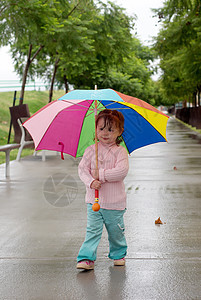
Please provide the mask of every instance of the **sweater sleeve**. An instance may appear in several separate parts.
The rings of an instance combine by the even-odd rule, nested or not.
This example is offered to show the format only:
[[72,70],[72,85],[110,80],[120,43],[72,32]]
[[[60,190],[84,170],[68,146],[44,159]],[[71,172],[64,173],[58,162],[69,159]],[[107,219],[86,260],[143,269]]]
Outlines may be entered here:
[[128,158],[128,154],[125,148],[123,146],[120,152],[119,150],[116,163],[114,167],[115,168],[107,169],[99,169],[99,180],[103,183],[107,181],[108,182],[115,182],[124,180],[128,172],[129,168]]
[[78,168],[78,173],[81,180],[87,187],[90,187],[91,183],[95,180],[94,179],[91,174],[91,151],[92,151],[91,147],[88,147],[85,151],[81,161],[80,162]]

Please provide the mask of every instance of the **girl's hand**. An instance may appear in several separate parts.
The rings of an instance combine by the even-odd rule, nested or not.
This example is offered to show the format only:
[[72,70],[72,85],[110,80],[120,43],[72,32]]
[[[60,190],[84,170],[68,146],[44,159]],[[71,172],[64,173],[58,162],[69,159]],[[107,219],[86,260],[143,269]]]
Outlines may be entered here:
[[92,170],[91,173],[92,177],[97,180],[99,179],[99,170],[95,169],[96,170]]
[[89,186],[93,189],[95,189],[99,190],[101,187],[101,182],[97,180],[94,180],[91,184],[91,186]]

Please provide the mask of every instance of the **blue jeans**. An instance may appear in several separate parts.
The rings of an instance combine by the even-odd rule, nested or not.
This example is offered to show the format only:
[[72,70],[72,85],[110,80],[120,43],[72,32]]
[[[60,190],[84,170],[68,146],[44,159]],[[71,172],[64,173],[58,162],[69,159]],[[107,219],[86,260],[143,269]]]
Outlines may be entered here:
[[85,240],[80,249],[77,259],[78,262],[85,259],[93,261],[96,260],[97,250],[102,234],[103,228],[103,224],[105,224],[106,229],[108,233],[109,247],[109,253],[108,257],[112,259],[120,259],[126,256],[127,250],[127,245],[124,233],[124,223],[123,216],[126,210],[113,210],[101,209],[97,212],[93,212],[91,204],[87,204],[87,228]]

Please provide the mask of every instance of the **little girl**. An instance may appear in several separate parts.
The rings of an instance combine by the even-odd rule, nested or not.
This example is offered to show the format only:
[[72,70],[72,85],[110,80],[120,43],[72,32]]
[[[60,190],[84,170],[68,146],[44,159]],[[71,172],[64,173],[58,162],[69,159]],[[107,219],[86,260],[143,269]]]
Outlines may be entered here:
[[[77,269],[94,269],[94,261],[96,260],[97,248],[100,241],[103,229],[103,223],[105,226],[108,234],[109,246],[109,258],[114,260],[114,265],[125,266],[125,258],[127,251],[127,245],[124,233],[124,222],[123,218],[126,208],[126,195],[123,181],[127,174],[129,167],[127,150],[119,144],[122,140],[121,135],[124,129],[124,119],[123,114],[115,110],[105,109],[98,114],[96,121],[98,144],[98,163],[99,171],[96,170],[95,153],[95,145],[91,145],[86,149],[78,169],[80,178],[86,186],[87,220],[87,227],[85,240],[80,249],[77,259]],[[92,210],[92,206],[95,201],[95,189],[99,189],[99,203],[101,208],[98,212]]]

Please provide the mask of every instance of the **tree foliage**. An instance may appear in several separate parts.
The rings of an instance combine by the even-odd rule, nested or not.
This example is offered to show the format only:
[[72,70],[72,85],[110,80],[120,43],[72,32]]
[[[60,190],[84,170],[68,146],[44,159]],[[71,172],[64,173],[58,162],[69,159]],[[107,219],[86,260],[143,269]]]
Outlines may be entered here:
[[[131,30],[134,26],[135,19],[126,15],[125,10],[112,2],[104,3],[100,1],[86,0],[14,0],[2,0],[2,7],[0,10],[0,25],[1,39],[0,46],[6,45],[10,45],[17,73],[21,76],[23,83],[21,94],[21,99],[23,102],[23,94],[27,77],[33,78],[37,76],[41,77],[53,86],[55,81],[60,85],[65,84],[67,90],[68,84],[72,84],[76,88],[93,88],[96,83],[99,89],[109,87],[146,100],[154,98],[153,85],[150,77],[152,73],[150,66],[150,61],[153,60],[153,53],[149,48],[142,45],[137,38],[132,36]],[[50,102],[52,95],[52,87],[50,90]]]
[[162,21],[162,27],[156,39],[155,48],[161,60],[160,66],[163,71],[162,82],[165,92],[173,101],[186,100],[192,97],[195,93],[201,89],[201,46],[200,42],[201,32],[201,3],[197,0],[170,0],[165,2],[165,4],[163,8],[156,11]]
[[36,0],[32,1],[18,0],[2,0],[2,7],[0,13],[0,30],[2,38],[1,41],[1,45],[10,45],[13,58],[15,61],[15,68],[18,74],[22,75],[22,88],[20,98],[20,104],[23,102],[24,90],[26,82],[28,71],[32,62],[40,51],[43,48],[47,45],[54,35],[55,31],[59,30],[64,25],[59,22],[57,15],[59,11],[58,2],[50,0]]

